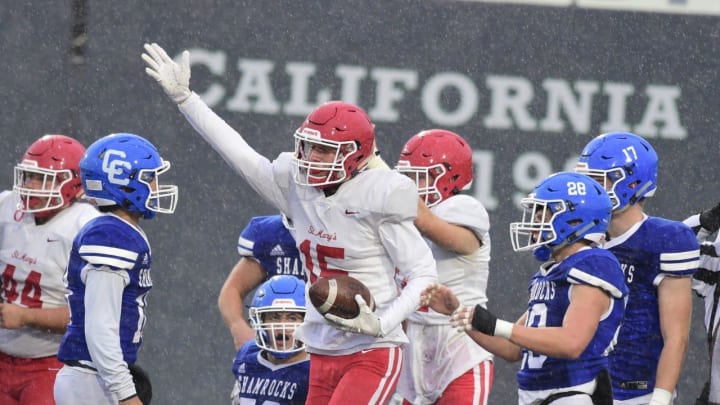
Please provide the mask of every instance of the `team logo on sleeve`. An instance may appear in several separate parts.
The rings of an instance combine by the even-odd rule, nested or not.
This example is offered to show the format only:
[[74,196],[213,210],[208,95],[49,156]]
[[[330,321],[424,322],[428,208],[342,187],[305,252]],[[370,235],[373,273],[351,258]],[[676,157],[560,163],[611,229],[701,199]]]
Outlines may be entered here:
[[139,286],[145,288],[152,287],[152,280],[150,274],[150,269],[148,268],[142,268],[139,273],[138,282]]
[[125,160],[120,160],[126,158],[125,152],[113,149],[109,149],[104,153],[102,169],[108,176],[108,181],[111,183],[121,185],[127,185],[130,181],[128,177],[123,178],[117,177],[123,175],[123,169],[131,169],[131,163]]

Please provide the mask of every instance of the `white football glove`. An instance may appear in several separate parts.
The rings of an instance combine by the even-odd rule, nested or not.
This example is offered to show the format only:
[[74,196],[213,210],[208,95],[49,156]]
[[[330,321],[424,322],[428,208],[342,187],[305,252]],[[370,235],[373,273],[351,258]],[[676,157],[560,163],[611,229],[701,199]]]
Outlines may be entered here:
[[349,319],[342,318],[329,313],[324,315],[325,319],[331,324],[339,329],[351,332],[377,337],[381,337],[384,335],[381,326],[380,318],[376,314],[365,301],[360,294],[357,294],[354,299],[358,303],[360,310],[359,314],[355,318]]
[[180,64],[177,63],[169,57],[165,50],[156,43],[148,44],[144,45],[145,52],[141,55],[147,66],[145,70],[147,74],[156,80],[162,87],[164,91],[171,100],[177,104],[179,104],[186,100],[191,94],[189,87],[190,72],[189,57],[189,53],[187,50],[183,51]]

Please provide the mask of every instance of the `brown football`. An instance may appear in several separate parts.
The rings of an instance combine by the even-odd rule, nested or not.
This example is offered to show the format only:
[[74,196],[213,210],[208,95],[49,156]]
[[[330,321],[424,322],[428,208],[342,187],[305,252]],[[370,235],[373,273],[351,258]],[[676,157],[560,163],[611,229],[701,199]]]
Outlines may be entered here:
[[313,305],[322,316],[328,313],[347,319],[355,318],[359,313],[359,307],[354,299],[355,295],[360,294],[372,309],[374,309],[374,302],[371,294],[367,287],[360,281],[350,276],[334,276],[328,277],[320,278],[309,287],[309,297]]

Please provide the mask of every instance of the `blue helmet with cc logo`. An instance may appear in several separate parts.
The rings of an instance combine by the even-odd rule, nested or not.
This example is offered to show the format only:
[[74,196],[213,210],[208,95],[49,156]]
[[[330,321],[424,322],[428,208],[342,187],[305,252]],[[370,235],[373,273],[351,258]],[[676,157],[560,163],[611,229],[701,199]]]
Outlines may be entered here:
[[128,211],[141,213],[145,219],[153,218],[157,212],[166,213],[173,213],[177,202],[178,187],[174,185],[160,185],[159,176],[170,168],[170,162],[163,160],[154,145],[139,135],[127,133],[117,133],[108,135],[96,141],[88,148],[79,165],[81,179],[86,199],[98,206],[109,206],[116,205]]

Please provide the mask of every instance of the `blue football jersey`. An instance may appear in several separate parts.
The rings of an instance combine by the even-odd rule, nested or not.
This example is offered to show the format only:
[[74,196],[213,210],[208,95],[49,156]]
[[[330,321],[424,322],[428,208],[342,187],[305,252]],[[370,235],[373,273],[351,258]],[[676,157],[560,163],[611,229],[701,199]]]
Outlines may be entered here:
[[610,355],[610,369],[613,386],[614,399],[622,400],[643,395],[653,391],[659,357],[664,344],[660,328],[657,285],[663,275],[682,276],[691,277],[695,272],[699,263],[699,245],[691,229],[682,223],[655,217],[648,217],[634,232],[630,231],[618,238],[609,241],[605,247],[617,257],[622,266],[629,289],[629,293],[624,321],[620,331],[615,349]]
[[552,265],[549,269],[542,269],[533,276],[529,285],[529,297],[526,327],[561,327],[570,303],[570,290],[573,284],[582,284],[598,287],[608,293],[611,299],[611,309],[605,318],[601,319],[594,336],[582,354],[576,360],[562,359],[534,353],[526,349],[522,351],[522,363],[517,375],[519,389],[533,391],[569,387],[585,383],[595,379],[600,371],[608,368],[607,354],[612,348],[616,333],[622,321],[627,291],[619,261],[609,252],[599,248],[592,248],[578,251],[557,264]]
[[243,345],[239,350],[233,363],[232,370],[236,378],[236,384],[233,393],[233,403],[264,405],[268,404],[304,404],[307,396],[309,376],[309,357],[294,363],[275,365],[264,358],[260,349],[253,339]]
[[238,251],[241,256],[250,256],[258,260],[267,273],[267,278],[277,275],[292,275],[307,281],[295,242],[290,232],[283,224],[281,215],[253,217],[241,233],[238,240]]
[[79,232],[74,240],[66,270],[67,297],[70,310],[71,319],[60,345],[58,356],[59,360],[64,362],[76,360],[92,361],[87,347],[84,324],[85,318],[85,284],[82,278],[82,273],[85,268],[106,266],[111,269],[119,271],[124,270],[128,273],[130,281],[123,291],[121,315],[119,329],[119,337],[124,361],[130,364],[135,363],[142,340],[142,334],[146,321],[145,313],[146,297],[152,287],[150,274],[151,262],[151,253],[149,244],[144,234],[132,225],[113,215],[103,215],[88,222]]

